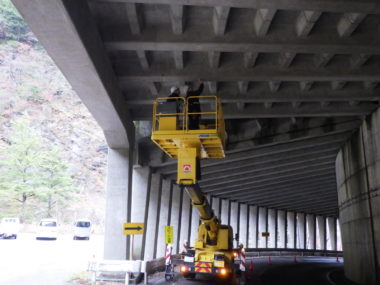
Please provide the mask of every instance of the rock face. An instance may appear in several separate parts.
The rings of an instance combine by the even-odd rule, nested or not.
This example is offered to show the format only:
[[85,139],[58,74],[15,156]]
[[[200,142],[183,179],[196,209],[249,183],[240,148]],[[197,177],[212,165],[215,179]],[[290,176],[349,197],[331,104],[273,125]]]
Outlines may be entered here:
[[101,230],[103,226],[105,202],[104,192],[107,146],[102,131],[86,108],[67,82],[64,77],[46,53],[38,44],[3,40],[0,44],[0,144],[9,144],[9,138],[12,132],[13,122],[21,117],[28,117],[31,127],[41,133],[45,145],[57,146],[63,151],[63,156],[67,161],[79,192],[78,198],[74,201],[64,210],[57,209],[58,217],[63,223],[70,223],[77,218],[84,217],[91,219]]

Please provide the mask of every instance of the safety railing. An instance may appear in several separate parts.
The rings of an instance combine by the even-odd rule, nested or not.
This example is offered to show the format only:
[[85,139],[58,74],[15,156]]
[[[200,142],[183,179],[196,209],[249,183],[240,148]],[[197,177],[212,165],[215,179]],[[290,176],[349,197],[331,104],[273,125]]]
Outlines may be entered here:
[[154,101],[153,116],[153,131],[172,130],[187,132],[197,130],[217,130],[222,129],[224,133],[224,119],[220,101],[215,95],[205,95],[203,96],[191,96],[186,98],[182,97],[160,97]]

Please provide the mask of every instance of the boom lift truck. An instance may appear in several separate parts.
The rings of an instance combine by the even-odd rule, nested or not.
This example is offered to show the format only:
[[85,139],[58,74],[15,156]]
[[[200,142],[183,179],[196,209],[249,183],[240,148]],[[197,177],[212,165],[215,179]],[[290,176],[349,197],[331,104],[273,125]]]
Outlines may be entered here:
[[[152,132],[151,140],[172,158],[178,159],[177,174],[177,183],[186,190],[192,201],[192,205],[198,209],[200,216],[201,223],[198,230],[198,235],[194,244],[194,248],[188,250],[180,269],[183,276],[190,279],[195,278],[195,274],[203,274],[216,275],[225,279],[232,278],[237,269],[234,263],[233,238],[233,231],[230,226],[220,224],[219,220],[215,215],[206,198],[202,193],[198,183],[200,175],[199,158],[225,158],[224,150],[226,137],[223,115],[220,100],[215,96],[197,96],[185,98],[181,97],[160,97],[154,101]],[[202,105],[202,113],[190,113],[188,107],[190,102],[197,98]],[[198,129],[193,130],[188,127],[192,116],[202,116]]]

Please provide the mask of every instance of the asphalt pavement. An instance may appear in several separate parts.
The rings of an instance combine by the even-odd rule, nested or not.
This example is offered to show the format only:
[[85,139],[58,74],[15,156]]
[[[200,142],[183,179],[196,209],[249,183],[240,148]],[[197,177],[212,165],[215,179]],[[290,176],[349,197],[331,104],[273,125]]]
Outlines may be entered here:
[[59,235],[57,240],[36,240],[34,234],[22,234],[21,232],[16,240],[10,239],[0,239],[0,285],[68,285],[71,277],[76,274],[87,270],[88,263],[95,255],[95,258],[101,258],[103,253],[103,236],[92,235],[89,241],[83,240],[73,240],[73,235]]
[[[336,283],[331,277],[332,273],[343,270],[343,260],[340,258],[338,263],[336,258],[316,257],[297,257],[296,263],[293,257],[271,257],[270,262],[267,256],[260,258],[249,258],[247,263],[248,265],[247,279],[245,284],[260,285],[344,285],[347,283]],[[244,283],[238,279],[229,282],[221,281],[211,277],[198,277],[194,280],[187,280],[177,274],[172,282],[165,281],[162,273],[150,279],[150,284],[158,285],[171,284],[181,285],[206,284],[228,284],[239,285]],[[249,270],[250,267],[254,269]]]

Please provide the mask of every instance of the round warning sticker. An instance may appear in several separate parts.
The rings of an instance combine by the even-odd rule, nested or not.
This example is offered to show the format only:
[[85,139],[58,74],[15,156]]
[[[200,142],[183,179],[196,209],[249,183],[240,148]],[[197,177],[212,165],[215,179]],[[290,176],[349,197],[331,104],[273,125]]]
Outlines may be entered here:
[[192,172],[191,171],[191,164],[184,164],[183,167],[183,172],[186,173]]

